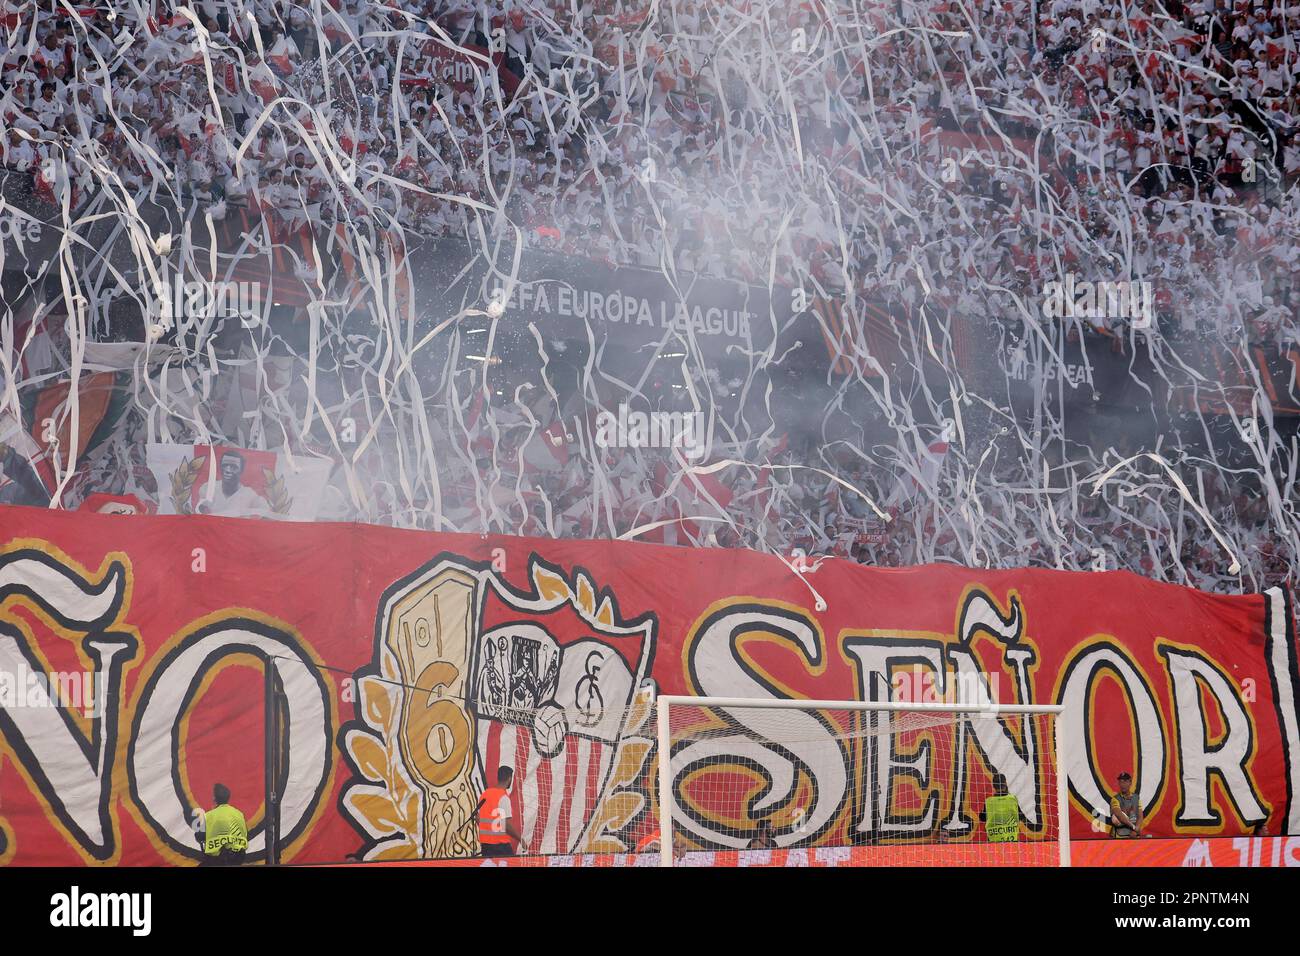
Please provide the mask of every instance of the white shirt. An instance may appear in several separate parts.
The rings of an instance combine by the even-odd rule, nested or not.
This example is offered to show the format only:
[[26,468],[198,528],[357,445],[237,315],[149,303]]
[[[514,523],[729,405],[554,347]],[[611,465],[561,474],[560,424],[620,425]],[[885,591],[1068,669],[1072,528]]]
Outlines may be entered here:
[[48,101],[42,96],[35,101],[33,108],[42,124],[49,128],[66,112],[66,105],[55,93]]
[[26,140],[20,140],[16,146],[5,143],[2,154],[4,165],[20,171],[26,171],[37,161],[37,154],[31,143]]
[[206,502],[206,492],[201,497],[197,510],[201,513],[217,515],[238,516],[269,513],[269,506],[266,500],[251,488],[241,484],[232,495],[227,496],[219,484],[214,490],[211,502]]

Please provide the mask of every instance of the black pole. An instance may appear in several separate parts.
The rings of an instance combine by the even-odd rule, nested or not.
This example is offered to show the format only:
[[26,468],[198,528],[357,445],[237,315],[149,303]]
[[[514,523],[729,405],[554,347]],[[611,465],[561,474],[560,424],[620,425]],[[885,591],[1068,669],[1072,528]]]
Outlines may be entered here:
[[266,844],[266,865],[275,865],[279,863],[278,841],[279,843],[278,784],[279,715],[278,696],[278,678],[273,659],[268,655],[265,660],[265,735],[264,756],[265,760],[264,781],[265,790],[264,799],[265,812],[264,829]]

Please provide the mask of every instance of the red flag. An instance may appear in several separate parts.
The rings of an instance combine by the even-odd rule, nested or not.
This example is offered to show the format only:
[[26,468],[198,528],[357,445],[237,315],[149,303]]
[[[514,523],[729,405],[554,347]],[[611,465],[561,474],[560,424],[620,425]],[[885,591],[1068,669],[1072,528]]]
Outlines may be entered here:
[[250,85],[254,91],[263,102],[264,105],[268,104],[276,98],[277,92],[275,86],[269,82],[258,80],[254,80]]
[[705,493],[724,508],[728,506],[734,496],[733,491],[711,474],[700,474],[688,472],[684,481],[692,490],[698,499],[708,502]]
[[154,514],[155,508],[152,502],[148,502],[132,494],[124,494],[120,495],[101,493],[93,493],[86,496],[78,509],[107,514]]
[[283,75],[290,75],[294,70],[290,57],[289,40],[282,34],[268,53],[268,61]]
[[403,146],[396,168],[397,172],[402,173],[410,170],[416,167],[417,163],[417,147],[414,140],[408,140]]
[[53,182],[47,178],[42,172],[38,171],[35,176],[34,180],[34,184],[36,195],[44,201],[55,206],[59,205],[58,201],[53,189]]

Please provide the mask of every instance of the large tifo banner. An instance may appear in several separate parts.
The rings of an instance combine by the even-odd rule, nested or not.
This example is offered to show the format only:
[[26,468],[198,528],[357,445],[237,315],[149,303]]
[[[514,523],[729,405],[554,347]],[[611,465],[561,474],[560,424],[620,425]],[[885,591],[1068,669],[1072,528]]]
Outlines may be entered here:
[[[984,682],[1002,703],[1063,703],[1073,838],[1103,838],[1093,814],[1108,804],[1118,774],[1130,770],[1152,835],[1170,837],[1300,834],[1296,648],[1285,595],[1216,596],[1120,573],[975,570],[942,566],[884,571],[830,559],[800,578],[778,559],[746,552],[622,543],[435,534],[346,524],[284,523],[206,516],[120,516],[0,507],[0,861],[26,864],[191,862],[199,857],[191,820],[222,781],[252,823],[251,854],[264,853],[266,664],[278,675],[280,858],[294,862],[465,856],[476,849],[473,816],[486,775],[514,755],[519,826],[536,854],[625,854],[656,813],[653,693],[828,699],[943,696],[964,679]],[[811,718],[786,724],[777,747],[761,711],[735,711],[709,742],[716,759],[743,765],[784,850],[846,847],[868,832],[875,849],[933,836],[950,820],[978,818],[976,798],[996,771],[1019,786],[1051,758],[1050,745],[1007,716],[962,719],[953,750],[847,732]],[[699,850],[743,850],[754,802],[741,799],[721,819],[704,806],[678,807]],[[1026,816],[1042,820],[1049,795],[1030,791],[1019,801]]]

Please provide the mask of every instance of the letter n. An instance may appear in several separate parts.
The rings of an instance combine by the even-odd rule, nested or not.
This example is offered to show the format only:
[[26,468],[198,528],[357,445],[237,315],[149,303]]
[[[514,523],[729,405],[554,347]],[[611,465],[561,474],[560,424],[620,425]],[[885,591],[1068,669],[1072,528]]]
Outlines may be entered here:
[[[12,595],[25,596],[62,628],[87,632],[81,647],[93,662],[96,679],[104,695],[90,735],[84,734],[65,707],[0,707],[0,736],[9,744],[20,765],[61,828],[82,852],[98,863],[110,860],[118,850],[111,811],[111,785],[118,742],[122,668],[135,654],[138,644],[132,635],[100,630],[115,621],[124,598],[126,570],[119,561],[110,562],[99,581],[93,581],[42,551],[24,549],[0,556],[0,606]],[[46,681],[46,671],[23,628],[0,615],[0,671],[13,674],[20,687]]]

